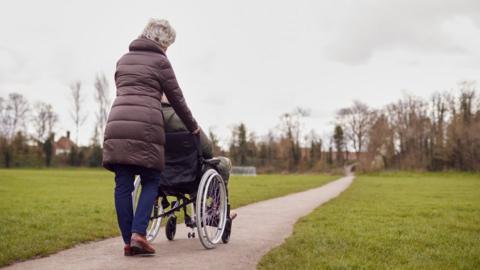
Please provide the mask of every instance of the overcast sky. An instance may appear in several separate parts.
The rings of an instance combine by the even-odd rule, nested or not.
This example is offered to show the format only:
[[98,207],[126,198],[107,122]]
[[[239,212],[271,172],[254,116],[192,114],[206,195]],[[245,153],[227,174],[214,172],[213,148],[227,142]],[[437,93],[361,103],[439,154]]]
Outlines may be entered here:
[[81,130],[81,143],[87,143],[92,134],[94,122],[93,80],[96,73],[104,72],[110,81],[112,99],[115,94],[113,79],[115,64],[119,57],[127,51],[129,43],[136,38],[150,17],[168,19],[177,31],[177,41],[169,48],[168,55],[192,111],[204,129],[213,128],[226,142],[232,125],[242,121],[252,130],[261,135],[277,125],[280,115],[298,106],[311,109],[312,114],[306,123],[308,129],[313,128],[322,136],[332,129],[331,123],[337,110],[357,99],[373,106],[380,106],[396,100],[405,92],[428,98],[435,91],[453,89],[460,80],[480,80],[480,0],[366,1],[320,1],[316,0],[274,1],[140,1],[25,1],[17,0],[3,3],[0,12],[0,96],[6,97],[10,92],[21,92],[32,102],[41,101],[52,103],[60,116],[59,133],[74,129],[69,114],[69,84],[75,80],[82,80],[88,104],[89,119]]

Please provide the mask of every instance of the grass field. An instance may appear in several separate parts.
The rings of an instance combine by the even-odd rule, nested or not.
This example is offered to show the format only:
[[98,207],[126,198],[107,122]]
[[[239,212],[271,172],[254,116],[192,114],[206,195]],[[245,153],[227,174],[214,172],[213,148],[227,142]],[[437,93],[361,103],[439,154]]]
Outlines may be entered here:
[[[53,253],[79,243],[119,235],[118,231],[113,201],[113,174],[101,169],[55,169],[51,170],[0,170],[0,267],[12,262]],[[254,202],[304,190],[321,185],[336,178],[335,176],[319,175],[292,175],[288,176],[272,175],[264,175],[255,177],[232,177],[229,184],[231,201],[234,208]]]
[[296,224],[293,235],[282,245],[268,253],[258,265],[258,269],[480,269],[480,175],[455,173],[435,174],[382,173],[382,174],[362,176],[355,180],[351,187],[338,198],[317,209],[311,214],[303,218]]

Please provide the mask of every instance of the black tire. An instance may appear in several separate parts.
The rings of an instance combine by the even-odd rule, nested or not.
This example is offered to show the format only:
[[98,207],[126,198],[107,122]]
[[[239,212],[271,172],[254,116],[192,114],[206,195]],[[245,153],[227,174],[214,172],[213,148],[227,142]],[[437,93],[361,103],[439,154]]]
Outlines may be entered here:
[[213,249],[222,239],[223,234],[228,218],[228,199],[225,184],[220,175],[213,169],[209,169],[202,175],[197,193],[195,207],[197,231],[198,231],[198,237],[202,244],[207,249]]
[[225,245],[226,244],[229,242],[231,233],[232,223],[232,221],[229,217],[226,222],[224,231],[222,235],[222,241]]
[[175,236],[176,230],[176,224],[177,220],[176,216],[172,216],[168,218],[165,229],[166,236],[169,241],[173,241]]

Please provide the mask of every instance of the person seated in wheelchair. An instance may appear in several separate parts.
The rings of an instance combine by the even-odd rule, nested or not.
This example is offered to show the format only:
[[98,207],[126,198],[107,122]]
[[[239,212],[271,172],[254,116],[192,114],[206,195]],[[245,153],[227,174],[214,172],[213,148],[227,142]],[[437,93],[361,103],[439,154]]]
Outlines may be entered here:
[[[228,184],[228,182],[232,165],[230,159],[226,157],[221,156],[217,157],[213,157],[213,144],[207,136],[202,129],[200,129],[199,138],[200,136],[201,153],[204,159],[213,159],[218,160],[217,170],[222,177],[226,184]],[[165,132],[167,133],[184,132],[188,132],[188,130],[169,102],[166,96],[164,94],[162,97],[162,110],[164,118],[164,122]]]
[[[224,181],[227,186],[232,166],[230,159],[226,157],[221,156],[215,157],[213,155],[213,144],[207,136],[202,129],[200,129],[199,138],[201,149],[201,154],[204,160],[215,160],[216,165],[216,169]],[[162,111],[164,118],[165,133],[188,132],[188,130],[169,102],[166,96],[164,94],[161,101],[162,103]],[[233,220],[238,214],[231,212],[231,219]]]

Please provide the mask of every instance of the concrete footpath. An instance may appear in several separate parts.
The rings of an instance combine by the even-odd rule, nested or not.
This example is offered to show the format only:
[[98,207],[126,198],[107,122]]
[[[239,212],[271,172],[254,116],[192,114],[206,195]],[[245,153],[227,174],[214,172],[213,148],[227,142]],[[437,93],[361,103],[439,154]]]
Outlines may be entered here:
[[3,269],[7,270],[22,269],[48,270],[57,269],[96,269],[100,270],[113,269],[119,270],[126,269],[130,270],[147,269],[193,269],[197,270],[206,269],[255,269],[258,262],[264,254],[274,247],[280,245],[292,232],[294,223],[301,217],[306,215],[322,204],[337,196],[349,186],[353,180],[354,176],[347,176],[317,188],[252,204],[236,209],[238,216],[234,221],[230,243],[226,245],[222,244],[211,250],[205,250],[198,239],[187,239],[187,228],[181,223],[177,228],[176,239],[172,242],[166,240],[163,227],[153,244],[157,251],[156,255],[152,257],[123,257],[123,241],[118,237],[87,244],[83,244],[47,257],[14,264]]

